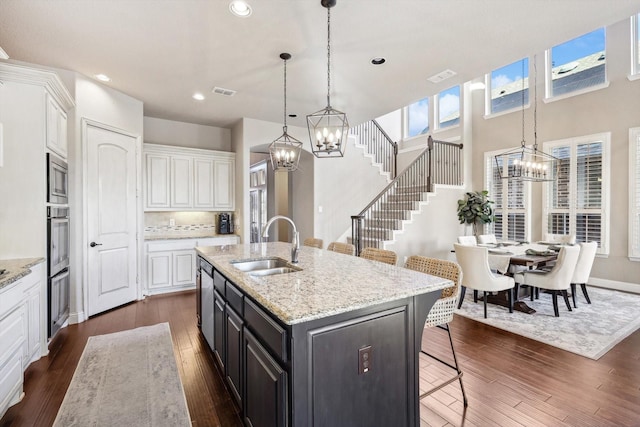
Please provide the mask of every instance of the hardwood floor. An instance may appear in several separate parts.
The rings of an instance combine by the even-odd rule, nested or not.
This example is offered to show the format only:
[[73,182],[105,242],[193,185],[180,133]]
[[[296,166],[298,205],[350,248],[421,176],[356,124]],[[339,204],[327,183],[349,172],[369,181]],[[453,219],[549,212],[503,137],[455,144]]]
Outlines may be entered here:
[[[596,362],[456,315],[451,327],[470,407],[464,412],[459,385],[456,381],[421,401],[421,426],[578,426],[583,427],[640,426],[640,330],[634,333]],[[191,291],[147,298],[95,317],[84,323],[63,328],[50,346],[50,354],[30,366],[26,372],[25,397],[22,402],[12,407],[0,421],[0,426],[51,426],[89,336],[114,332],[167,321],[170,325],[179,369],[194,426],[241,426],[241,421],[195,323],[195,294]],[[452,370],[425,356],[421,360],[421,388],[428,389],[429,385],[451,376]],[[450,350],[445,331],[432,327],[424,332],[423,347],[445,358],[449,357]]]

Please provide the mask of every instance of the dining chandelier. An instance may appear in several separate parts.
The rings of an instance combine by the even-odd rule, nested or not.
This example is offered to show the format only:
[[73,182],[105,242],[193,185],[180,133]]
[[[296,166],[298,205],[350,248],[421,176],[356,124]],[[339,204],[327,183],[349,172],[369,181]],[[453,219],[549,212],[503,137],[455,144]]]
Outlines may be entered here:
[[298,169],[301,150],[303,143],[288,134],[287,127],[287,95],[286,91],[287,85],[287,79],[286,66],[287,62],[292,56],[288,53],[281,53],[280,57],[284,62],[284,117],[283,134],[269,145],[269,150],[272,167],[274,171],[278,172],[283,171],[288,172],[292,172]]
[[307,121],[312,152],[317,158],[336,157],[343,157],[345,150],[348,136],[349,126],[346,114],[333,108],[330,101],[331,51],[330,10],[336,4],[336,0],[321,0],[321,5],[327,9],[327,106],[323,109],[307,116]]
[[501,179],[507,179],[517,181],[525,181],[540,182],[553,181],[557,178],[559,171],[560,163],[559,159],[547,153],[538,150],[537,139],[537,76],[536,57],[534,54],[534,109],[533,122],[534,144],[530,147],[526,145],[525,136],[525,83],[524,70],[525,72],[524,60],[522,60],[522,88],[521,92],[522,100],[522,138],[520,146],[497,155],[494,157],[496,167],[500,174]]

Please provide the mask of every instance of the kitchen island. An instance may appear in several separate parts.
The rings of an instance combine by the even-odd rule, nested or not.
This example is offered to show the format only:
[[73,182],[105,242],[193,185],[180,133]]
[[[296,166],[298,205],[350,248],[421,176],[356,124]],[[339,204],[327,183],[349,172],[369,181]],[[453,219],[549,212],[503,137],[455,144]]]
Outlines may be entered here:
[[418,393],[418,358],[425,319],[441,290],[453,284],[448,280],[377,262],[309,247],[301,248],[297,267],[302,270],[289,273],[261,276],[239,270],[233,262],[277,257],[289,262],[291,245],[286,243],[264,243],[195,248],[198,254],[201,329],[240,409],[246,426],[416,426],[420,425]]

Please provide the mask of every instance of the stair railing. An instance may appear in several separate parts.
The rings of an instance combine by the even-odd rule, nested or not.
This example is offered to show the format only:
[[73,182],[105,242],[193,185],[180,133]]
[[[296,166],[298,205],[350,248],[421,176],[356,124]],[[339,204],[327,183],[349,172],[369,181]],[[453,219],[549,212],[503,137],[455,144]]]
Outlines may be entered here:
[[390,240],[390,235],[394,229],[399,229],[401,221],[407,219],[408,212],[422,199],[424,193],[432,192],[434,184],[459,185],[463,184],[462,153],[463,144],[434,140],[429,135],[427,146],[423,152],[373,199],[358,215],[351,216],[352,222],[352,242],[356,249],[356,255],[360,254],[361,250],[369,246],[377,247],[381,241]]
[[382,128],[376,120],[372,120],[350,128],[350,134],[355,134],[360,136],[359,144],[366,146],[367,153],[374,155],[375,162],[381,165],[384,172],[388,172],[392,179],[396,177],[397,171],[397,162],[398,146]]

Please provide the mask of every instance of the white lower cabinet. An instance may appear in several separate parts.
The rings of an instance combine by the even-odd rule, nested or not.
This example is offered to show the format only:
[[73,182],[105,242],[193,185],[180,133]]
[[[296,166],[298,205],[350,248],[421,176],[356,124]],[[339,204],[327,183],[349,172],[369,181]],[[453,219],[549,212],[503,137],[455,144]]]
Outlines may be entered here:
[[46,338],[42,322],[43,311],[46,306],[43,296],[44,277],[43,272],[43,262],[30,268],[32,272],[28,275],[0,289],[0,419],[9,407],[19,402],[23,396],[24,371],[31,362],[39,359],[42,355],[42,343]]
[[196,258],[195,246],[210,246],[236,244],[240,241],[237,235],[196,239],[183,239],[150,241],[145,244],[147,271],[146,281],[147,293],[151,295],[172,292],[179,290],[195,288],[196,278]]

